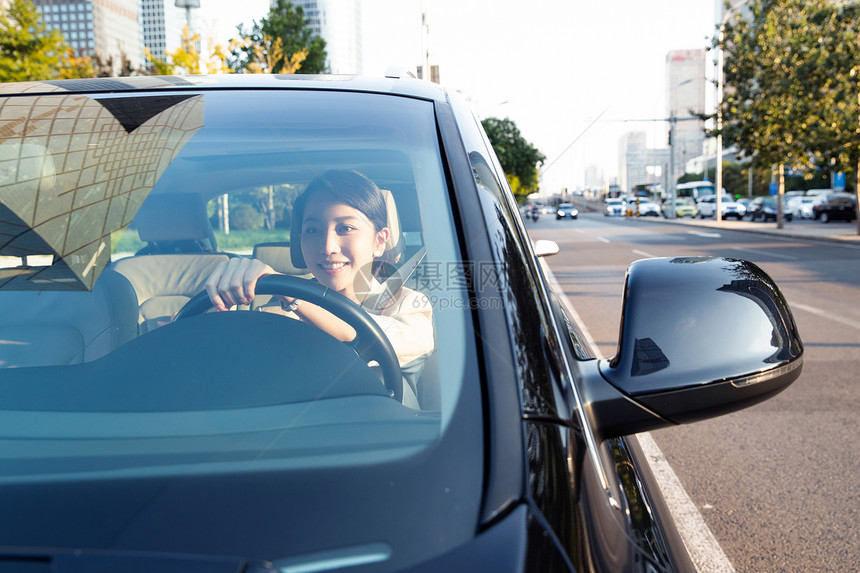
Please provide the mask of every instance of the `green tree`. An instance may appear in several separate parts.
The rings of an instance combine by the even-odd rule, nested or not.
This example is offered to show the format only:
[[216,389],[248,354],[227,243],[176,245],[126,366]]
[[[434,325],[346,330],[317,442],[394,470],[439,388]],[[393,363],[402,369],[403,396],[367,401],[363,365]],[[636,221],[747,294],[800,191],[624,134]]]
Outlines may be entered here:
[[530,194],[538,190],[538,167],[546,160],[545,155],[523,137],[515,123],[508,118],[502,119],[491,117],[481,121],[484,129],[498,157],[510,185],[518,201],[523,201]]
[[29,0],[12,0],[5,9],[0,6],[0,81],[4,82],[54,79],[58,74],[58,63],[68,48],[60,31],[46,29],[36,8]]
[[305,73],[310,74],[326,72],[326,43],[321,37],[313,37],[313,32],[300,6],[295,6],[287,0],[277,0],[267,16],[258,23],[254,21],[250,31],[246,31],[242,25],[237,28],[241,39],[235,42],[227,64],[236,72]]
[[749,17],[736,17],[727,22],[722,47],[725,54],[725,96],[723,100],[724,137],[748,155],[755,156],[757,166],[784,165],[797,168],[807,168],[810,176],[817,170],[853,172],[854,188],[858,188],[860,173],[860,95],[857,87],[860,80],[860,39],[856,25],[860,18],[860,3],[828,0],[753,0],[749,5],[751,13]]

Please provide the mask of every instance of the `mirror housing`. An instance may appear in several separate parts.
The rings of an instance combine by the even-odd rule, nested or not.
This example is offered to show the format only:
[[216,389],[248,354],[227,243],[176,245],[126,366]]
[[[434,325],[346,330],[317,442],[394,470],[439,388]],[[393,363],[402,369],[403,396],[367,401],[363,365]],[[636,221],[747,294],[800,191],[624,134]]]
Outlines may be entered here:
[[620,338],[616,356],[609,360],[594,361],[583,373],[585,406],[598,435],[603,439],[707,418],[735,411],[762,401],[785,389],[801,374],[803,346],[789,307],[775,283],[754,263],[735,259],[700,257],[678,257],[640,260],[629,266],[625,283]]
[[559,253],[560,250],[558,245],[555,241],[543,239],[538,239],[533,244],[536,257],[542,257],[551,256]]

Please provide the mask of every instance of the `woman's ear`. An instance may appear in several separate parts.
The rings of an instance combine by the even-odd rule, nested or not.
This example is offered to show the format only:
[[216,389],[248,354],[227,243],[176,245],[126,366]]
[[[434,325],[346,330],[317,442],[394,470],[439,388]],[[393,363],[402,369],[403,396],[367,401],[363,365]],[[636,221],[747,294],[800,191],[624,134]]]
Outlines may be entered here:
[[390,235],[389,227],[385,227],[377,232],[373,255],[375,257],[379,257],[384,253],[386,244]]

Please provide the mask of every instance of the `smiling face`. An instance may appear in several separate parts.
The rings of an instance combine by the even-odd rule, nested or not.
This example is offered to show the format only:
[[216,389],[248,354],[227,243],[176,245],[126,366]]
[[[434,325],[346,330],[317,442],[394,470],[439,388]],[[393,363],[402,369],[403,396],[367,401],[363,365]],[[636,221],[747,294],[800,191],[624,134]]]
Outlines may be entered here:
[[369,285],[371,277],[370,273],[373,260],[384,252],[389,233],[388,228],[377,230],[364,213],[346,204],[337,202],[330,193],[317,192],[309,199],[304,212],[301,235],[301,250],[307,266],[320,283],[348,297],[355,302],[360,302],[356,296],[356,285]]

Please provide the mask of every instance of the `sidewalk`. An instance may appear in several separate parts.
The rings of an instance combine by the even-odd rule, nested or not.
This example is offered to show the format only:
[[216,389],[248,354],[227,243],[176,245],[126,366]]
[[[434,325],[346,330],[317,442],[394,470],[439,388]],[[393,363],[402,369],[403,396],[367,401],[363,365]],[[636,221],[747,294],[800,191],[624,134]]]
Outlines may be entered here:
[[785,222],[782,229],[777,228],[777,223],[726,220],[718,222],[712,219],[669,219],[649,217],[640,217],[639,220],[649,219],[653,221],[669,222],[677,224],[771,235],[791,239],[803,239],[824,241],[842,244],[860,245],[860,237],[857,233],[857,222],[834,221],[825,224],[812,220]]
[[[778,229],[776,223],[767,223],[746,221],[726,220],[718,222],[713,219],[692,219],[688,218],[668,219],[661,217],[632,217],[640,221],[669,223],[718,229],[764,234],[792,239],[802,239],[823,241],[841,244],[860,245],[860,237],[857,233],[858,229],[857,222],[833,221],[825,224],[814,220],[794,220],[790,222],[785,222],[782,229]],[[603,203],[588,202],[588,211],[602,213]]]

